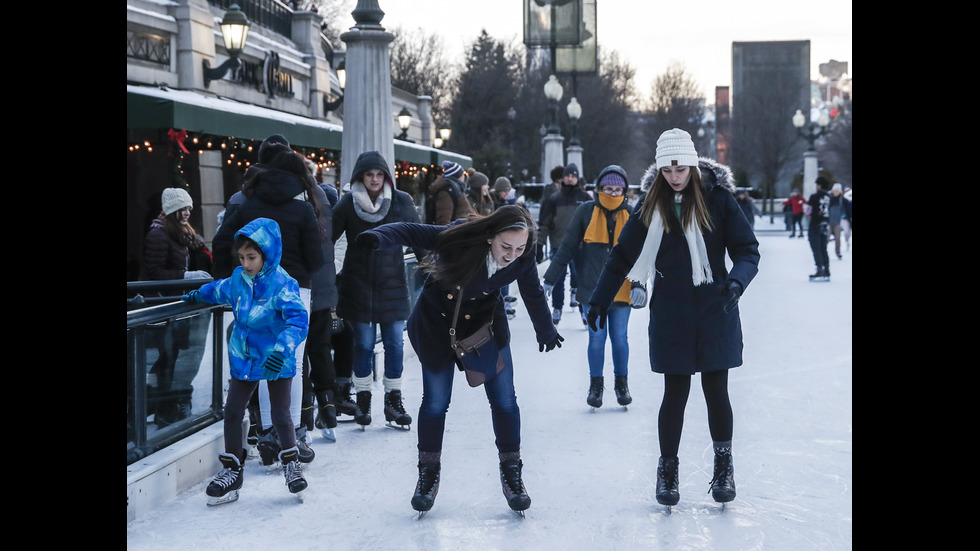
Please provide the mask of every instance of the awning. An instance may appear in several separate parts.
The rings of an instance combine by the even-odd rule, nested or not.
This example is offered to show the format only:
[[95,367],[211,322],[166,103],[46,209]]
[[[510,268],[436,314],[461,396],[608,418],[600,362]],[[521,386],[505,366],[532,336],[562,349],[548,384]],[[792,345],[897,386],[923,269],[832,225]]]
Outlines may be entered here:
[[[284,134],[292,145],[341,151],[343,126],[223,98],[212,97],[189,91],[157,87],[127,85],[127,129],[182,129],[188,131],[256,140],[260,141],[273,134]],[[395,162],[404,161],[417,164],[439,165],[445,159],[468,166],[473,162],[470,157],[426,146],[394,140]]]

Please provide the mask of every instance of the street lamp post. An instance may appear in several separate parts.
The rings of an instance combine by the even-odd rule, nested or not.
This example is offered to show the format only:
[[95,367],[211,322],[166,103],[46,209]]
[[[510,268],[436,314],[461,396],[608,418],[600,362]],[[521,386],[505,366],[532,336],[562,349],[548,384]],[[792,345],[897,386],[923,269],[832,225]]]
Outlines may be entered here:
[[561,130],[558,124],[558,103],[563,94],[563,89],[556,76],[552,74],[544,86],[544,93],[549,102],[551,114],[551,123],[542,139],[544,156],[544,163],[541,168],[542,174],[542,183],[551,181],[548,175],[552,167],[564,164],[562,146],[565,139],[560,135]]
[[828,132],[829,117],[826,111],[822,109],[816,122],[811,120],[808,124],[801,110],[797,110],[792,119],[793,124],[802,138],[806,139],[809,145],[803,156],[804,163],[803,178],[803,198],[809,197],[816,189],[815,181],[819,171],[818,164],[818,157],[815,146],[816,140]]
[[403,107],[397,116],[399,128],[403,131],[395,138],[400,140],[407,141],[407,134],[411,124],[412,116],[405,106]]
[[220,26],[225,48],[230,58],[216,68],[211,68],[208,60],[203,60],[203,72],[204,86],[208,88],[211,81],[221,79],[230,69],[237,68],[240,64],[239,57],[245,46],[250,24],[245,14],[241,10],[238,4],[232,4],[225,13]]
[[576,97],[572,97],[566,109],[567,113],[569,117],[571,130],[569,143],[566,149],[566,155],[567,163],[574,163],[578,167],[580,175],[584,175],[583,162],[583,149],[578,138],[578,126],[579,120],[582,114],[582,108]]

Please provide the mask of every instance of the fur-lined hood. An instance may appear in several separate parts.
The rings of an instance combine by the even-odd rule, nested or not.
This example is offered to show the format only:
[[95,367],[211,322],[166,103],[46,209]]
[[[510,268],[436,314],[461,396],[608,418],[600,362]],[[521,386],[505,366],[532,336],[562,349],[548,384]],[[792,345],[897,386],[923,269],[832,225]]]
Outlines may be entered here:
[[[736,190],[734,178],[729,167],[712,159],[704,157],[699,157],[698,164],[701,174],[703,185],[706,192],[710,192],[714,187],[719,186],[734,194]],[[655,162],[645,172],[641,180],[641,191],[646,194],[652,185],[659,170]]]

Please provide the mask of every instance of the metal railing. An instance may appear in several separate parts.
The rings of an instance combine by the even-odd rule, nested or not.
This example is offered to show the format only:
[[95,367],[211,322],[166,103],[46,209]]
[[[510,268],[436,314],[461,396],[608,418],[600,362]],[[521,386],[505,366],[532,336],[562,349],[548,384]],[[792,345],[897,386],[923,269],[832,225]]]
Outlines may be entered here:
[[230,310],[225,305],[189,304],[180,301],[181,292],[200,287],[210,279],[132,282],[127,284],[128,299],[127,328],[127,466],[223,419],[224,382],[225,312]]

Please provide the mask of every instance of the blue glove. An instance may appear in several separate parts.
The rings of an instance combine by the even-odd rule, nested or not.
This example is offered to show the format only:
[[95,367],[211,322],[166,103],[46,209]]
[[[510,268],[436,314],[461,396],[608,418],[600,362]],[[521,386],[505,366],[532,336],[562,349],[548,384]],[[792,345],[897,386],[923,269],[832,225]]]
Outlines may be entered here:
[[640,309],[645,306],[647,297],[645,289],[642,287],[632,287],[630,294],[630,303],[632,308],[636,309]]
[[270,382],[278,378],[285,361],[285,355],[280,351],[273,351],[267,358],[263,365],[263,377]]
[[181,300],[192,304],[197,303],[201,303],[206,302],[201,298],[199,290],[192,290],[186,294],[181,296]]
[[[605,328],[608,312],[608,308],[590,303],[587,318],[588,325],[593,332],[597,332],[599,328]],[[596,323],[597,319],[598,321],[598,329]]]
[[551,297],[553,291],[554,285],[547,282],[543,282],[543,288],[545,293],[547,297]]
[[539,343],[539,352],[549,352],[555,348],[560,348],[564,339],[561,335],[556,333],[556,337],[550,342],[546,344]]
[[730,313],[737,305],[743,290],[740,284],[734,280],[728,280],[721,286],[721,293],[727,297],[726,302],[723,308],[724,313]]

